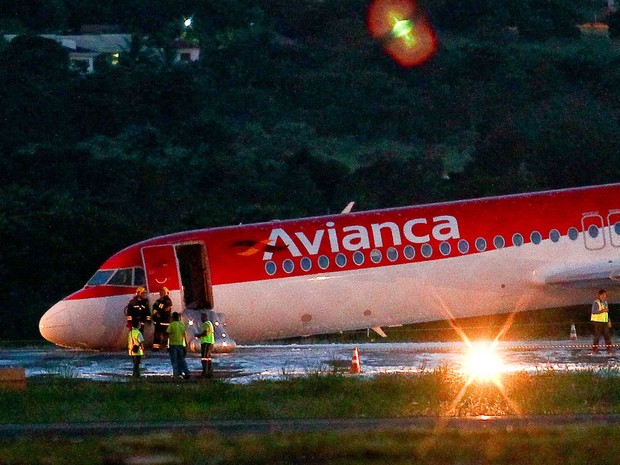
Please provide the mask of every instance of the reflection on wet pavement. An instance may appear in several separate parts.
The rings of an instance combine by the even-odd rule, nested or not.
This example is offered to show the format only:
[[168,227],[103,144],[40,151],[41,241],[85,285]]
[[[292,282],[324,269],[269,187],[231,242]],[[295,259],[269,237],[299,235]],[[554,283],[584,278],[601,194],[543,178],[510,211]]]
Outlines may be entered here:
[[[239,346],[233,354],[218,354],[213,357],[216,375],[231,382],[244,383],[262,379],[276,379],[311,374],[345,372],[349,368],[354,347],[358,347],[363,375],[368,376],[385,373],[416,373],[433,370],[439,367],[460,368],[467,348],[464,343],[366,343],[362,344],[336,344],[278,345],[274,344]],[[132,370],[131,361],[125,353],[71,350],[48,346],[26,348],[0,349],[0,367],[24,367],[28,378],[44,376],[101,380],[119,380],[128,379]],[[497,348],[504,362],[504,372],[554,370],[558,371],[603,370],[615,371],[619,366],[619,357],[604,354],[592,355],[590,346],[586,342],[562,341],[502,342]],[[164,351],[157,353],[147,353],[142,362],[142,372],[147,377],[159,377],[172,375],[168,354]],[[199,354],[188,354],[188,364],[193,371],[200,372]]]

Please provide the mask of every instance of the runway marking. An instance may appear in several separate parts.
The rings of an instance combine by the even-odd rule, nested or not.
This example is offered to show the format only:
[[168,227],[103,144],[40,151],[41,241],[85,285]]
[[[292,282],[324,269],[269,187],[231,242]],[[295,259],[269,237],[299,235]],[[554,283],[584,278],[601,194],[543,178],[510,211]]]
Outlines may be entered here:
[[[510,345],[504,346],[498,345],[494,350],[501,351],[534,351],[548,349],[586,349],[591,351],[593,346],[592,343],[575,343],[571,344],[561,344],[539,345],[535,344],[521,345]],[[429,347],[406,349],[389,349],[388,351],[392,353],[438,353],[461,352],[465,352],[469,350],[469,346],[463,345],[458,347]],[[615,344],[607,345],[603,344],[599,346],[599,350],[602,352],[608,348],[615,349],[620,348],[620,344]]]

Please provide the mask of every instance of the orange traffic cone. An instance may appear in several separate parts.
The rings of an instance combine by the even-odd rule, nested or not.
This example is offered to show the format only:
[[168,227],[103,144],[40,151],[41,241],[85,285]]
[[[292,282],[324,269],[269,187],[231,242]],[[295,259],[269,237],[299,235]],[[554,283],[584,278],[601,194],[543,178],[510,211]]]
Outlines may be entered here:
[[573,324],[575,323],[571,324],[570,333],[570,337],[569,335],[570,340],[577,340],[577,336],[575,324]]
[[351,364],[350,373],[354,374],[359,373],[362,371],[360,361],[358,349],[359,348],[355,347],[353,353],[352,362]]

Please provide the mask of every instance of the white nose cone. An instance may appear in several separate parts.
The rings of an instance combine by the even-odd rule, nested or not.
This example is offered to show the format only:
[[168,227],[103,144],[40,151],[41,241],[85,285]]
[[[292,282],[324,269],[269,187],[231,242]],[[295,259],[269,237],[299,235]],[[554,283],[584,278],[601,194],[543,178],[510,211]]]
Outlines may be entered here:
[[72,333],[72,320],[66,307],[67,305],[65,301],[60,301],[49,309],[41,318],[39,324],[39,330],[41,334],[46,340],[65,347],[70,346],[70,341]]

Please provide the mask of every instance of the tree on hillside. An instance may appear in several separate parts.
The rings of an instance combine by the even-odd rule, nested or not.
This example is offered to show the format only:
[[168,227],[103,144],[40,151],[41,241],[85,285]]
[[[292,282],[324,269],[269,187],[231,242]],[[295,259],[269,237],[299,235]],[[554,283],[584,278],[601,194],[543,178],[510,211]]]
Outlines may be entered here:
[[615,11],[609,15],[608,20],[608,31],[609,37],[613,39],[617,39],[620,35],[620,11]]
[[53,32],[64,29],[67,25],[68,11],[66,7],[65,0],[0,0],[0,20],[7,20],[15,26],[19,27],[20,25],[28,29],[39,33],[46,32]]
[[539,40],[545,40],[553,37],[566,38],[579,38],[580,32],[577,27],[580,17],[574,5],[561,0],[530,0],[528,3],[527,16],[523,16],[516,22],[519,29],[520,36],[528,39]]
[[499,31],[510,23],[506,3],[495,0],[442,0],[436,1],[426,2],[434,25],[439,29],[444,29],[456,33],[467,33],[482,32],[481,29],[494,29]]
[[0,56],[0,67],[20,77],[36,79],[49,82],[68,78],[69,62],[68,52],[59,43],[54,40],[34,35],[16,36],[5,48]]
[[17,148],[24,144],[42,142],[57,143],[71,134],[72,129],[65,119],[68,115],[65,89],[70,79],[68,68],[68,53],[55,41],[36,36],[18,36],[12,40],[0,54],[0,133],[0,147],[9,150]]

